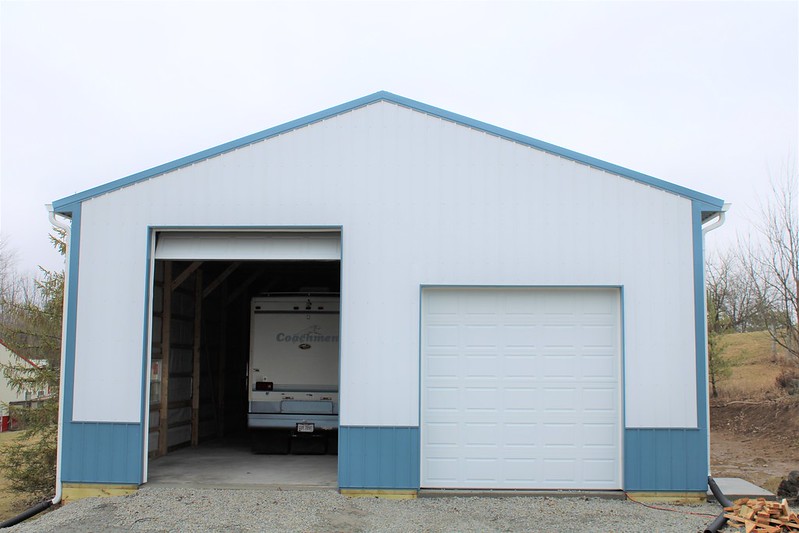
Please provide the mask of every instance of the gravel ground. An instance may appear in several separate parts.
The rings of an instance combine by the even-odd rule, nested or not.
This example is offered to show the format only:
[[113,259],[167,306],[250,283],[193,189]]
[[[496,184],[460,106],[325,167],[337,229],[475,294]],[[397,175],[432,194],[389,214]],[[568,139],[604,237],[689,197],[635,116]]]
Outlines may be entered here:
[[[84,499],[31,519],[9,530],[15,532],[105,532],[138,531],[190,532],[205,531],[243,532],[267,531],[334,532],[396,532],[419,531],[433,532],[546,531],[569,532],[700,532],[720,511],[719,505],[667,506],[678,512],[654,510],[629,501],[592,498],[505,497],[434,497],[411,500],[390,500],[371,498],[349,498],[331,490],[309,490],[305,491],[194,489],[146,487],[128,496]],[[687,513],[703,513],[706,517]]]

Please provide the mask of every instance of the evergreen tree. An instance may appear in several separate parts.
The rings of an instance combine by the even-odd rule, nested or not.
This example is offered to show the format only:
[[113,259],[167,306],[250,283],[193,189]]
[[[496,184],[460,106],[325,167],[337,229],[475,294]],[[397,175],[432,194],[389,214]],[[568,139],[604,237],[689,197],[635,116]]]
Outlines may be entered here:
[[[13,491],[26,495],[31,500],[52,495],[55,486],[62,314],[64,293],[64,272],[53,272],[40,267],[42,275],[31,284],[17,283],[15,290],[4,290],[0,298],[0,337],[14,353],[36,363],[36,367],[21,359],[0,366],[0,370],[11,387],[21,393],[28,391],[47,391],[44,398],[27,406],[12,406],[10,413],[20,424],[23,429],[17,437],[0,449],[0,466]],[[50,237],[54,246],[63,256],[66,247],[64,231],[55,228]]]

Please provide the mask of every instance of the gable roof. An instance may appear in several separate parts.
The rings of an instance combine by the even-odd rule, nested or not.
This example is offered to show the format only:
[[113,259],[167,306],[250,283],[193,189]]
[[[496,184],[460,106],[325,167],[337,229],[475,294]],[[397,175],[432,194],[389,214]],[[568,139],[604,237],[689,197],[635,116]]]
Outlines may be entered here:
[[53,208],[56,213],[70,215],[78,203],[157,176],[267,139],[380,101],[389,102],[525,145],[583,164],[646,184],[680,196],[706,204],[704,211],[710,214],[722,211],[723,200],[638,172],[483,122],[384,91],[375,93],[241,138],[155,167],[54,201]]
[[26,362],[36,368],[40,367],[33,361],[15,352],[4,342],[2,338],[0,338],[0,345],[4,347],[9,353]]

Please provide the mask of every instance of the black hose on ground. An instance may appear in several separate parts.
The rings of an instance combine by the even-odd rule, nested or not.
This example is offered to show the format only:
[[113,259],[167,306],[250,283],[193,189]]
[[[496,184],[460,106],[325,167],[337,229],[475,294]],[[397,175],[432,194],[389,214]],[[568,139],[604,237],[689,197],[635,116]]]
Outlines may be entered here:
[[52,504],[52,500],[47,500],[32,507],[20,514],[5,521],[0,524],[0,528],[7,528],[15,525],[49,508]]
[[[729,507],[733,505],[733,502],[724,495],[713,478],[709,475],[708,480],[708,485],[713,495],[722,507]],[[705,533],[716,533],[725,526],[727,519],[724,515],[726,511],[722,511],[717,518],[706,527]]]

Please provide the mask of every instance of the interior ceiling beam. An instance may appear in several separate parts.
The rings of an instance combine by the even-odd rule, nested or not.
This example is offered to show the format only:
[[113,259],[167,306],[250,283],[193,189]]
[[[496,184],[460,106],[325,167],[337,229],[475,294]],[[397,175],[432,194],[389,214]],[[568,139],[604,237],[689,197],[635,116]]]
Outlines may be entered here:
[[234,262],[229,266],[203,290],[202,297],[206,298],[229,276],[242,264],[238,261]]
[[262,272],[259,270],[257,270],[249,276],[245,281],[241,283],[237,289],[228,297],[226,305],[230,305],[260,276]]
[[171,285],[171,290],[174,291],[195,271],[203,264],[203,261],[194,261],[179,275],[175,278]]

